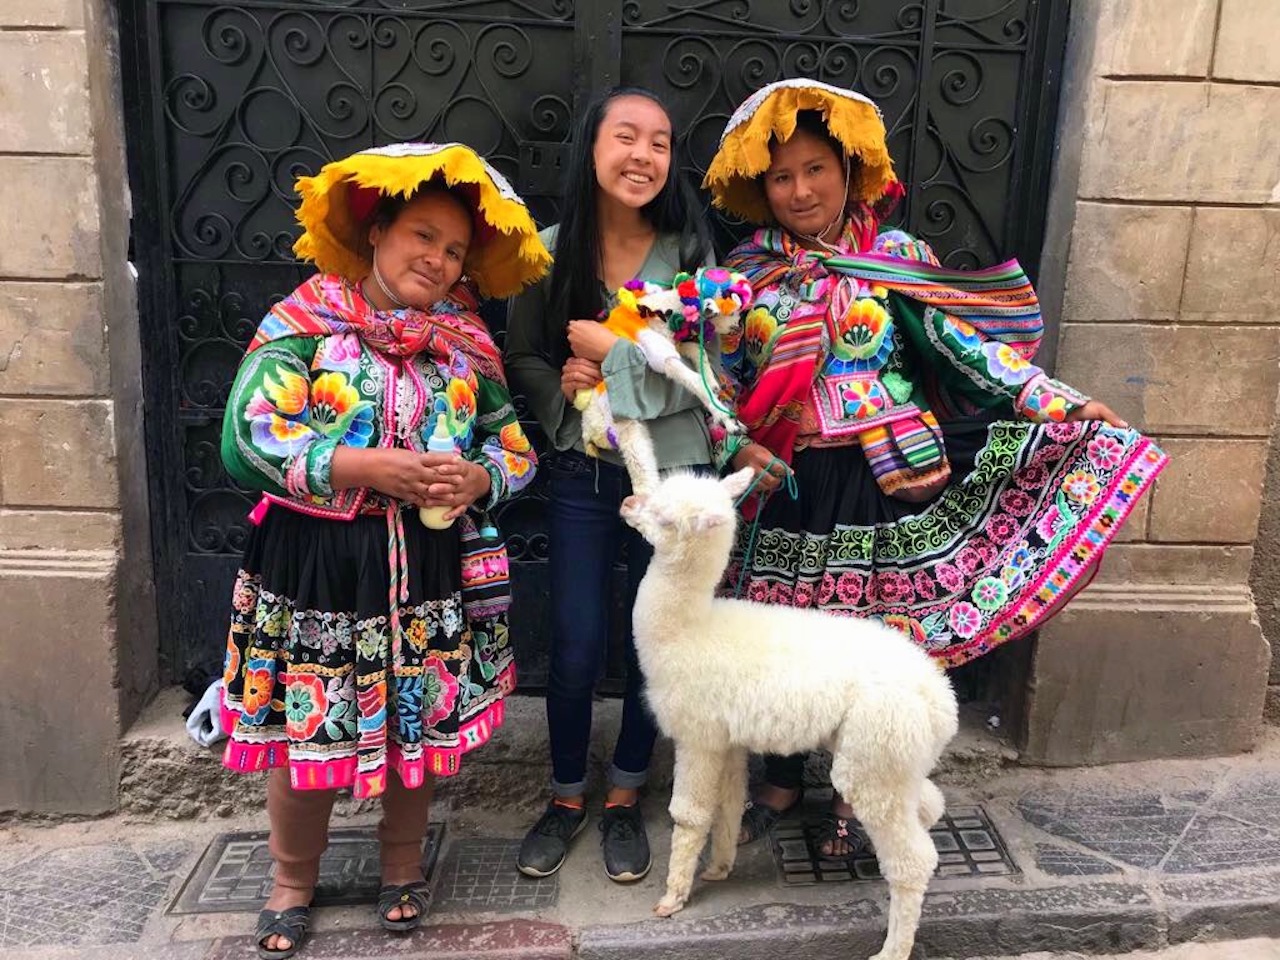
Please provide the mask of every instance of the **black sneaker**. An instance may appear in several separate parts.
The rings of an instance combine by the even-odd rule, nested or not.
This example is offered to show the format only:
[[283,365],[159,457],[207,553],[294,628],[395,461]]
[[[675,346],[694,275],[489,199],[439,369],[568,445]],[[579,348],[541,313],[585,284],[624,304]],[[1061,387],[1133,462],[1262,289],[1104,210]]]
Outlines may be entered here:
[[621,883],[638,881],[648,873],[651,865],[651,855],[642,815],[638,803],[628,806],[605,807],[601,823],[603,855],[606,872],[610,879]]
[[517,868],[525,875],[538,878],[554,874],[562,865],[567,855],[570,842],[585,826],[587,815],[584,808],[574,808],[559,804],[552,800],[548,805],[544,813],[525,836],[517,857]]

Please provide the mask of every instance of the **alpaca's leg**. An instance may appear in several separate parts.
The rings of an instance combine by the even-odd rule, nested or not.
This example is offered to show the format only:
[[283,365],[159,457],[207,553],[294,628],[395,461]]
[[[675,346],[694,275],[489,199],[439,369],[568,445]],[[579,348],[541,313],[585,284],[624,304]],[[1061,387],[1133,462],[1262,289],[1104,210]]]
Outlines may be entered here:
[[647,493],[655,487],[659,480],[659,472],[650,434],[644,422],[626,419],[619,419],[613,424],[618,442],[618,448],[630,477],[633,491],[637,493]]
[[719,802],[721,774],[727,758],[727,752],[691,747],[677,742],[673,789],[670,811],[674,822],[666,894],[655,907],[655,914],[669,916],[681,909],[689,897],[698,857],[704,845]]
[[938,823],[945,809],[945,799],[939,788],[930,779],[925,779],[922,786],[919,812],[921,824],[928,830]]
[[856,759],[837,752],[833,758],[831,777],[833,786],[849,801],[866,830],[875,849],[881,872],[889,885],[890,900],[888,929],[884,947],[870,960],[908,960],[914,943],[925,892],[937,866],[938,856],[932,839],[923,823],[926,802],[931,808],[933,797],[925,798],[927,781],[894,763],[895,758],[863,756]]
[[747,755],[746,750],[735,748],[728,753],[721,776],[719,803],[711,833],[711,848],[709,865],[700,876],[706,880],[718,880],[726,878],[732,870],[738,849],[738,834],[741,828],[742,812],[745,800],[747,773]]
[[684,387],[696,396],[707,410],[713,420],[732,432],[743,432],[743,428],[733,414],[732,410],[715,395],[715,376],[708,366],[707,373],[708,381],[704,381],[703,375],[692,370],[676,357],[672,357],[661,367],[661,372],[670,379]]

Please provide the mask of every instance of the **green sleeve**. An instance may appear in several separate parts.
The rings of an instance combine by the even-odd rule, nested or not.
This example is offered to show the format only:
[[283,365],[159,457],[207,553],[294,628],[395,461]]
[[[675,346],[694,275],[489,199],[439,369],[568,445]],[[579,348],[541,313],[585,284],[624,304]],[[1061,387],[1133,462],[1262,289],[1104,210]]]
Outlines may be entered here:
[[[610,407],[615,417],[626,419],[649,420],[701,407],[701,403],[695,395],[650,367],[640,347],[631,341],[619,339],[612,347],[601,365],[608,393]],[[684,361],[702,376],[713,393],[718,387],[722,373],[718,338],[711,338],[695,362]]]
[[536,471],[537,457],[517,418],[510,393],[504,385],[478,375],[477,413],[474,432],[470,446],[464,453],[464,457],[485,467],[491,477],[491,491],[486,507],[491,507],[499,501],[512,497],[530,484]]
[[229,474],[243,486],[285,496],[328,496],[333,493],[330,476],[332,456],[338,442],[312,429],[309,419],[310,403],[310,365],[319,341],[316,337],[289,337],[268,344],[244,356],[236,375],[225,410],[221,443],[222,460]]
[[552,360],[553,354],[547,319],[549,282],[546,278],[509,301],[509,306],[504,361],[513,388],[525,397],[533,414],[555,449],[563,450],[572,447],[581,436],[581,415],[566,399],[561,390],[561,370]]

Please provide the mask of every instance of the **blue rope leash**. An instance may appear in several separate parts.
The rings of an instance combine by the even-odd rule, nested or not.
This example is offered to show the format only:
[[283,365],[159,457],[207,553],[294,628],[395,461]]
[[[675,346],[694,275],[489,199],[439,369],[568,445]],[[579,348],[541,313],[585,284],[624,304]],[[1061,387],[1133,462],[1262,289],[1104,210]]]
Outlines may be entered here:
[[[747,573],[753,562],[760,522],[764,504],[771,494],[765,492],[762,502],[753,519],[749,530],[747,544],[743,552],[742,565],[734,592],[734,598],[740,598]],[[798,489],[794,474],[779,457],[773,456],[764,469],[755,476],[747,489],[735,502],[735,507],[739,508],[753,493],[764,475],[769,472],[775,463],[782,463],[786,472],[783,487],[792,500],[798,499]]]

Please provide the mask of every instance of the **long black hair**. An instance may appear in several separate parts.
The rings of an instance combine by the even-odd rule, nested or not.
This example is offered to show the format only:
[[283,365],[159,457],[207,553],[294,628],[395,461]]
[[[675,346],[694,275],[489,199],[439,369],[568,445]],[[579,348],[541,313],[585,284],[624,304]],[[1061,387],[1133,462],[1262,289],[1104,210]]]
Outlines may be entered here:
[[[656,93],[638,86],[615,86],[592,101],[575,127],[569,160],[563,175],[561,197],[563,214],[558,230],[549,290],[550,316],[555,323],[594,316],[601,310],[600,293],[602,263],[594,147],[603,118],[612,102],[623,96],[640,96],[653,101],[671,118],[671,111]],[[672,135],[669,174],[657,196],[640,210],[657,232],[680,234],[680,269],[691,272],[703,264],[712,253],[712,244],[704,213],[687,179],[681,173],[681,157],[677,138]]]

